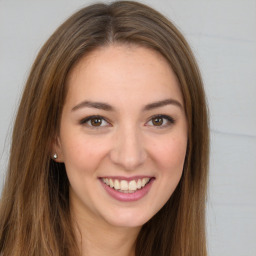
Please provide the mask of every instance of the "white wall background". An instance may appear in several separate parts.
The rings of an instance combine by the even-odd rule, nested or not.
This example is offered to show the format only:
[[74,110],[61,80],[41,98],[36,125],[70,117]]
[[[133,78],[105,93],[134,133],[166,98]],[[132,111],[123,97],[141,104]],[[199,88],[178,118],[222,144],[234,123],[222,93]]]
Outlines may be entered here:
[[[208,234],[209,256],[256,256],[256,0],[148,0],[142,1],[151,5],[166,15],[181,29],[191,45],[200,65],[208,98],[211,115],[211,152],[210,183],[208,205]],[[76,10],[85,5],[95,1],[77,0],[0,0],[0,190],[2,186],[8,155],[10,135],[15,112],[20,95],[31,65],[38,51],[44,42],[61,22]]]

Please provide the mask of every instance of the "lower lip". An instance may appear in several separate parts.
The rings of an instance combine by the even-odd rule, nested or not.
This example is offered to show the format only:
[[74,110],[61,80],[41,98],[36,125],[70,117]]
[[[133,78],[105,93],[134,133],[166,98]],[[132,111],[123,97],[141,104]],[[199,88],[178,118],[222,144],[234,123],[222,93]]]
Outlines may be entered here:
[[110,196],[119,201],[126,202],[136,201],[142,199],[149,191],[151,187],[154,180],[153,177],[144,187],[132,193],[123,193],[118,191],[113,188],[112,188],[107,185],[100,179],[101,183],[102,184],[104,188]]

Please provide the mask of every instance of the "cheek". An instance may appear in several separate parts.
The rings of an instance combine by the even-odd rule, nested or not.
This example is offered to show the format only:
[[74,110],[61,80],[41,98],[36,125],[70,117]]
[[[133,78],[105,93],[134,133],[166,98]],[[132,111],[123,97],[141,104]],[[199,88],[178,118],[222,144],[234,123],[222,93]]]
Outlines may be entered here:
[[70,138],[66,137],[62,142],[62,149],[63,159],[66,166],[67,172],[81,172],[85,175],[88,173],[92,173],[97,167],[101,162],[105,155],[107,151],[107,145],[105,142],[103,145],[102,141],[96,139],[92,139],[85,136],[71,136]]
[[154,151],[155,157],[159,165],[165,170],[176,170],[176,168],[178,172],[180,170],[182,171],[186,153],[187,145],[187,141],[186,137],[182,137],[184,138],[175,138],[167,139],[156,145]]
[[187,141],[186,136],[182,137],[178,137],[174,136],[171,139],[170,136],[165,138],[165,140],[158,141],[154,148],[154,152],[152,152],[152,157],[154,153],[154,160],[156,172],[156,185],[157,189],[155,191],[155,196],[151,204],[157,206],[154,208],[156,212],[160,210],[169,199],[175,190],[179,182],[183,172],[183,169],[186,152],[187,145]]

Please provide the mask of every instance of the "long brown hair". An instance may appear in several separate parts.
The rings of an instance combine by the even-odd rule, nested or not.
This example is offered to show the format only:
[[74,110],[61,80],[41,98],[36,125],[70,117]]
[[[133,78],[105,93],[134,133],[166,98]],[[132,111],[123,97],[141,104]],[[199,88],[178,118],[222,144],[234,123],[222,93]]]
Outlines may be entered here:
[[206,256],[205,219],[205,207],[208,172],[209,134],[205,96],[199,70],[190,48],[182,35],[172,23],[158,12],[142,4],[128,1],[120,1],[108,5],[104,4],[95,4],[80,10],[63,23],[49,39],[41,49],[32,67],[20,104],[13,132],[12,143],[8,170],[4,188],[2,193],[0,209],[0,250],[4,255],[21,256],[35,256],[39,255],[50,256],[63,256],[80,255],[71,223],[69,208],[69,183],[67,178],[64,164],[55,163],[51,158],[51,145],[59,130],[61,113],[67,92],[65,81],[72,67],[84,56],[93,50],[103,46],[115,43],[122,44],[136,44],[156,50],[164,56],[177,76],[184,100],[188,124],[188,147],[182,177],[175,191],[164,207],[148,222],[143,226],[136,242],[136,256]]

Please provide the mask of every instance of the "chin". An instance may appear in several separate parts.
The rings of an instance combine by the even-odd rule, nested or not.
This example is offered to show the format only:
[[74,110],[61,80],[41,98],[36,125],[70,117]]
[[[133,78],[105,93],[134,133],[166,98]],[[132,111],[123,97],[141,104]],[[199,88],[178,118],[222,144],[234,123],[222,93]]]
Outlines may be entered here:
[[111,216],[106,216],[105,219],[110,225],[118,227],[125,227],[130,228],[141,227],[153,217],[153,214],[151,215],[147,213],[148,214],[144,214],[140,212],[127,212],[126,210],[125,214],[123,211]]

